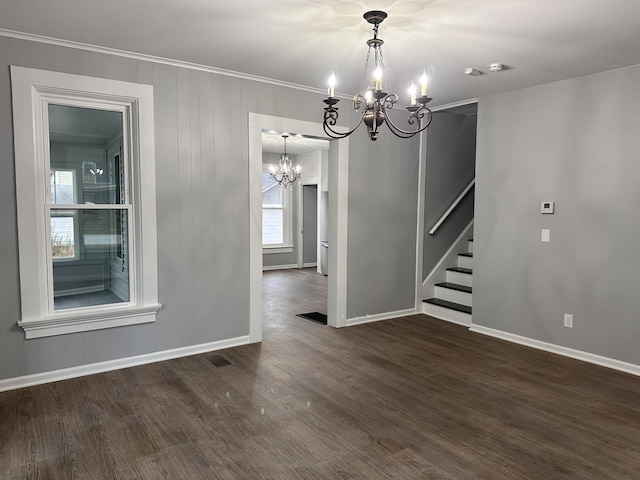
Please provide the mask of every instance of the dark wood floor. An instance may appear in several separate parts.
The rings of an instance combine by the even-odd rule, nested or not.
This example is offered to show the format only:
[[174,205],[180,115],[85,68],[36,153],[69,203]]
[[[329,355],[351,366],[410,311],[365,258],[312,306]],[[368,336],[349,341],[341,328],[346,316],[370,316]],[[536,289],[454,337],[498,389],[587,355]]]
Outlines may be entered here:
[[[468,332],[465,328],[420,315],[337,330],[294,316],[305,311],[325,311],[326,278],[307,270],[265,272],[265,314],[263,343],[0,394],[0,477],[4,480],[21,478],[46,479],[381,479],[496,480],[541,479],[640,479],[640,378]],[[232,364],[216,368],[209,359],[219,353]]]

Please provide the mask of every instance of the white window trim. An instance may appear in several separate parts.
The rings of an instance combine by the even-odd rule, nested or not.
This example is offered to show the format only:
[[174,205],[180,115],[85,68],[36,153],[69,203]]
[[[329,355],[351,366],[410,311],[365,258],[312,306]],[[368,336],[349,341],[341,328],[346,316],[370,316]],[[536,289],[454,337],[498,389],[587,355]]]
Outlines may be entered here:
[[[157,286],[157,253],[153,95],[153,86],[12,66],[11,67],[15,154],[21,302],[21,317],[17,323],[25,330],[26,339],[144,323],[153,322],[159,309]],[[43,123],[47,118],[43,112],[43,97],[51,98],[57,95],[67,100],[74,97],[104,105],[104,109],[113,109],[115,105],[126,105],[130,114],[129,131],[124,134],[139,133],[131,136],[130,149],[132,174],[131,195],[135,210],[132,221],[133,249],[138,255],[130,263],[136,273],[132,278],[134,295],[131,302],[54,311],[49,306],[50,279],[47,250],[46,183],[48,179],[48,143],[44,137]]]

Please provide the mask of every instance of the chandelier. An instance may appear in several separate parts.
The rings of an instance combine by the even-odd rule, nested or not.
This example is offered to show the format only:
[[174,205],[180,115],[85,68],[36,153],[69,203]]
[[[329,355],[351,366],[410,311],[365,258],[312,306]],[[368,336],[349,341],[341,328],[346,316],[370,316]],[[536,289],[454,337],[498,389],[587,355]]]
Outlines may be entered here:
[[300,176],[300,165],[293,166],[289,154],[287,153],[286,142],[288,135],[282,135],[284,142],[284,151],[280,156],[279,164],[277,167],[273,164],[269,166],[269,173],[272,178],[282,186],[285,188],[290,184],[294,183]]
[[365,68],[366,73],[372,47],[374,51],[375,71],[371,82],[364,94],[356,94],[352,99],[354,111],[362,112],[360,119],[354,128],[344,133],[333,130],[338,120],[338,105],[339,99],[334,96],[335,77],[332,73],[329,83],[328,96],[325,100],[323,127],[325,132],[329,137],[340,139],[350,135],[364,122],[366,126],[370,140],[375,141],[381,125],[386,123],[391,132],[401,138],[409,138],[425,130],[430,124],[432,117],[432,111],[425,105],[432,100],[427,95],[427,77],[425,71],[421,79],[421,89],[420,96],[416,96],[416,88],[412,81],[410,89],[410,106],[405,108],[409,113],[407,120],[409,126],[407,130],[402,129],[393,123],[388,113],[399,100],[398,95],[385,92],[383,88],[382,78],[384,69],[382,50],[383,40],[378,37],[378,27],[387,16],[385,11],[370,11],[363,15],[364,19],[373,25],[373,38],[366,41],[369,48]]

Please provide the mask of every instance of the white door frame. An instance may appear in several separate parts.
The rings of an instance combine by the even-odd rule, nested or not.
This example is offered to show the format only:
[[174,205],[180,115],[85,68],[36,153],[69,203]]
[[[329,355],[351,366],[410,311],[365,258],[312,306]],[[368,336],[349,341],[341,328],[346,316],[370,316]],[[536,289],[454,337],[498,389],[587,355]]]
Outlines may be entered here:
[[328,291],[327,313],[329,327],[344,327],[346,323],[347,243],[348,178],[349,144],[348,138],[335,140],[328,137],[319,123],[266,115],[250,112],[248,120],[249,164],[249,195],[250,217],[249,233],[250,245],[249,259],[250,273],[250,325],[249,338],[250,342],[260,342],[262,338],[262,214],[261,191],[262,157],[262,132],[271,130],[281,133],[296,133],[306,136],[330,140],[328,189],[331,193],[329,197],[329,209],[328,222],[329,226]]

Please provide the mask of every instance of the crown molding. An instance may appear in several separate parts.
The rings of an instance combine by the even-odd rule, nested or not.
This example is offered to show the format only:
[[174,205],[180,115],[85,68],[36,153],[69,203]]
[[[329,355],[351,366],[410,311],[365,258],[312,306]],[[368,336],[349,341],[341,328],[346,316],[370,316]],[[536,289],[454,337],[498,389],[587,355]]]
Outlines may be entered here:
[[[194,63],[173,59],[94,45],[21,32],[0,28],[0,35],[18,39],[89,51],[102,54],[115,55],[136,60],[146,61],[195,70],[247,80],[319,94],[326,95],[326,91],[322,89],[245,73]],[[343,98],[352,98],[347,96],[338,95]]]

